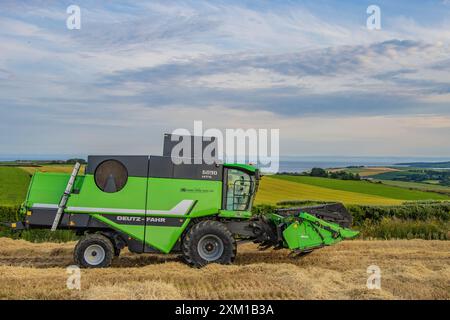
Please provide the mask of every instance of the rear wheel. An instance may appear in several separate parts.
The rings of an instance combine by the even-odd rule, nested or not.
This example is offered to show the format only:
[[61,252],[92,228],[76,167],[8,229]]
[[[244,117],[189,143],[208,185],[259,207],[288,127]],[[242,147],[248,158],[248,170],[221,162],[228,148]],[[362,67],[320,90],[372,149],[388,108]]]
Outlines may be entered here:
[[188,231],[183,240],[182,248],[183,252],[183,256],[186,262],[196,267],[201,267],[209,263],[229,264],[233,262],[236,255],[236,242],[231,232],[227,229],[225,225],[217,221],[207,220],[196,224]]
[[74,259],[77,265],[81,267],[90,268],[99,268],[106,267],[110,266],[114,255],[114,248],[112,242],[106,237],[100,234],[88,234],[80,239],[75,248],[74,253]]

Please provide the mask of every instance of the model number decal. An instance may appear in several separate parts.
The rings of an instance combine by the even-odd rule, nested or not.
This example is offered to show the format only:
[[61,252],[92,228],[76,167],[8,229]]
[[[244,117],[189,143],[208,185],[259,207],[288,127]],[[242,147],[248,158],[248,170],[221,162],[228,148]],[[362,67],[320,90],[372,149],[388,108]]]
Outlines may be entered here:
[[218,171],[214,170],[202,170],[202,173],[201,178],[204,179],[213,179],[213,176],[218,176]]
[[202,175],[213,175],[217,176],[218,175],[218,171],[214,170],[202,170]]

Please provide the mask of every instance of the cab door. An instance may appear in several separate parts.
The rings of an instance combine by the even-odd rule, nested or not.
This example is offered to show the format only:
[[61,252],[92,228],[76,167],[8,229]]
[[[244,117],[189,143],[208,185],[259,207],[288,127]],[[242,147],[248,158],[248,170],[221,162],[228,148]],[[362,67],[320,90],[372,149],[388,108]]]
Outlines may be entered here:
[[231,211],[247,211],[251,210],[251,206],[253,198],[255,185],[254,180],[247,172],[238,169],[230,168],[225,169],[226,178],[224,182],[224,202],[223,209]]

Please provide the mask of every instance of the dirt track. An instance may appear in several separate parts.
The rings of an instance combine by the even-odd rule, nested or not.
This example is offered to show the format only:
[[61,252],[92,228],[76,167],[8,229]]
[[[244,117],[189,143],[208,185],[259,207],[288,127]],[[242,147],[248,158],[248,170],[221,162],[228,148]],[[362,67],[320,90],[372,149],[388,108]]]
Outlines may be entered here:
[[[19,240],[0,238],[0,299],[192,299],[402,299],[450,299],[450,241],[399,240],[395,241],[347,241],[334,246],[318,250],[302,258],[289,258],[287,250],[259,252],[253,244],[240,245],[235,266],[210,265],[202,269],[193,269],[180,262],[178,257],[173,255],[137,255],[124,252],[109,269],[82,270],[81,291],[67,290],[66,285],[67,276],[65,267],[72,264],[72,250],[75,243],[59,244],[51,243],[35,244]],[[373,263],[381,268],[381,290],[370,290],[366,288],[367,267]]]

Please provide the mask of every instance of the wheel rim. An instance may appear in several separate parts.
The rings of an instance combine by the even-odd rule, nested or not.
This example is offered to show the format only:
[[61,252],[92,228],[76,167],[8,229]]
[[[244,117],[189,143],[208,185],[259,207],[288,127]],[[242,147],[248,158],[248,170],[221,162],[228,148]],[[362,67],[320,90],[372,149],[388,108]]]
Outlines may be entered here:
[[222,256],[224,249],[223,241],[219,237],[215,235],[205,235],[199,240],[198,245],[198,252],[201,258],[209,262],[214,261],[218,259]]
[[87,247],[84,253],[84,258],[86,262],[90,265],[96,266],[103,262],[105,258],[106,254],[104,249],[101,245],[94,244]]

